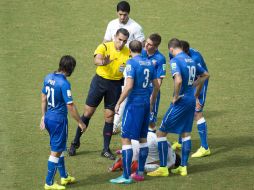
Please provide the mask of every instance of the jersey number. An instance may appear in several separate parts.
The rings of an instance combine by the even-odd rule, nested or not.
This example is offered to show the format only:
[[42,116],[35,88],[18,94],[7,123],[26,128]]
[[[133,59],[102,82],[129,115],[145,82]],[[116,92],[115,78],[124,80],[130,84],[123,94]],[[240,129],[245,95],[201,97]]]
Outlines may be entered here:
[[54,89],[49,87],[50,86],[46,86],[46,90],[47,96],[48,105],[53,106],[51,107],[55,107],[54,94]]
[[148,86],[149,82],[149,72],[150,74],[149,69],[144,69],[145,81],[143,83],[143,88],[146,88]]
[[196,67],[194,66],[187,66],[187,67],[189,71],[189,76],[188,85],[192,85],[194,81],[196,73]]

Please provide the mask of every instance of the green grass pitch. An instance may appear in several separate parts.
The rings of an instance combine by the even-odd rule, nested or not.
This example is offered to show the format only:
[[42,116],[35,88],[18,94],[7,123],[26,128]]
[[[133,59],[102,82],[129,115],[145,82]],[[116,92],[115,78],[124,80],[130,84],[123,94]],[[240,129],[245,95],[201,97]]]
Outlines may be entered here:
[[[130,17],[138,22],[143,26],[146,36],[154,32],[160,33],[162,37],[162,43],[160,49],[167,58],[167,44],[169,39],[173,37],[188,40],[193,47],[199,50],[203,55],[211,74],[205,110],[205,115],[208,125],[208,136],[212,155],[202,159],[189,159],[189,175],[185,177],[171,175],[164,178],[154,178],[146,177],[145,182],[128,185],[111,185],[108,180],[117,176],[121,173],[108,173],[107,168],[112,162],[100,157],[102,146],[103,107],[100,106],[90,123],[89,129],[82,138],[81,146],[76,157],[66,157],[68,171],[77,178],[78,182],[67,189],[79,190],[88,189],[92,190],[105,189],[127,190],[132,189],[143,189],[147,190],[164,189],[254,189],[254,142],[253,138],[254,100],[254,24],[254,2],[250,0],[223,0],[219,1],[211,0],[202,1],[196,0],[189,1],[165,0],[154,1],[150,0],[130,0],[131,8]],[[0,190],[33,190],[43,189],[49,152],[49,138],[47,133],[39,131],[40,114],[40,95],[43,77],[48,73],[55,70],[61,56],[65,54],[72,54],[79,63],[71,79],[73,96],[80,113],[84,112],[83,107],[91,79],[95,72],[95,67],[93,63],[93,53],[97,45],[102,42],[107,23],[112,19],[116,18],[116,0],[75,0],[71,1],[29,0],[0,0],[0,98],[1,102],[0,111]],[[159,123],[167,109],[172,97],[172,80],[169,74],[169,66],[167,66],[167,74],[162,86],[162,94],[159,115]],[[73,119],[69,119],[69,144],[74,136],[76,125]],[[199,138],[194,124],[192,136],[194,152],[199,146]],[[112,150],[120,147],[120,136],[114,136],[112,142]],[[174,135],[169,135],[168,139],[172,141],[178,138]]]

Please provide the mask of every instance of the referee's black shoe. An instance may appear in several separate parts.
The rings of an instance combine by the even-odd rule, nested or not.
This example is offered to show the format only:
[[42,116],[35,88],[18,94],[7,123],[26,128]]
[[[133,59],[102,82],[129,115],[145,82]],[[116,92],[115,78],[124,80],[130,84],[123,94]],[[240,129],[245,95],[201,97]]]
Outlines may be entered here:
[[77,143],[72,142],[70,147],[68,151],[70,157],[71,156],[75,156],[76,154],[76,148],[77,150],[80,146],[80,143],[77,144]]
[[115,160],[116,158],[114,154],[112,153],[110,149],[106,150],[104,150],[101,152],[101,156],[104,157],[105,157],[111,160]]

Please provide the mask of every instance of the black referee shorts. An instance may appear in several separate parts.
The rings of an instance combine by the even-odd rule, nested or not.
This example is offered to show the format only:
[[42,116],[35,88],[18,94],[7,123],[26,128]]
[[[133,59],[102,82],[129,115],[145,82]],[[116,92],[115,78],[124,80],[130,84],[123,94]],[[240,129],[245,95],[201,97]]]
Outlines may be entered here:
[[89,92],[86,100],[86,104],[91,107],[98,107],[104,97],[104,108],[107,109],[114,111],[115,106],[120,96],[121,92],[121,87],[123,83],[123,79],[119,80],[111,80],[103,78],[100,76],[96,74],[93,78],[91,82]]

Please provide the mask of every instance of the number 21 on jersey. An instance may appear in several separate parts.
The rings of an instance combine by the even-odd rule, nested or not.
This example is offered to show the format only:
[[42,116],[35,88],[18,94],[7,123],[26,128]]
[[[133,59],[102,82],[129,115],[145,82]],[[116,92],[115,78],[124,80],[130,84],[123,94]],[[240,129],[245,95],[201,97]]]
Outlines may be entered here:
[[50,86],[46,86],[47,99],[48,105],[53,106],[51,107],[55,107],[54,94],[54,89],[49,87]]

